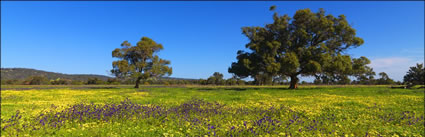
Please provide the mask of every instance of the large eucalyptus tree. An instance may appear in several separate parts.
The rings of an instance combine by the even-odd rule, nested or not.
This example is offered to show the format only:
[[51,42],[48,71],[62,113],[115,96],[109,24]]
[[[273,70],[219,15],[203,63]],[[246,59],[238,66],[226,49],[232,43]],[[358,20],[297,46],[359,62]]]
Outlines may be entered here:
[[[298,76],[315,76],[319,74],[349,74],[352,70],[352,58],[348,55],[344,54],[346,50],[357,47],[363,44],[363,39],[356,36],[356,31],[347,21],[345,15],[339,15],[338,17],[328,14],[321,8],[316,14],[309,9],[303,9],[297,11],[292,18],[287,15],[279,16],[277,12],[274,13],[273,18],[274,22],[263,27],[242,27],[242,33],[251,41],[245,46],[251,51],[247,52],[241,50],[237,52],[237,62],[233,62],[228,71],[240,77],[253,77],[258,84],[269,84],[275,76],[285,76],[291,79],[289,88],[293,89],[297,88],[297,84],[299,80]],[[269,10],[274,10],[276,6],[272,6]]]

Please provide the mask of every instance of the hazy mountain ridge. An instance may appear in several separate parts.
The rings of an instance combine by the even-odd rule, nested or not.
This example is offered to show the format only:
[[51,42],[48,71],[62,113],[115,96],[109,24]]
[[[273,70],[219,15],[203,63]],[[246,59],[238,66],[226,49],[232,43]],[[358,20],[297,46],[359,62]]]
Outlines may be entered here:
[[[63,79],[78,80],[86,81],[90,78],[97,78],[102,80],[105,81],[109,78],[115,78],[113,77],[103,75],[87,74],[66,74],[54,72],[50,72],[46,71],[33,69],[27,68],[1,68],[1,80],[8,80],[13,79],[22,80],[27,78],[31,76],[40,76],[40,75],[44,76],[50,80],[59,78]],[[164,77],[160,79],[165,79],[186,80],[197,80],[195,79],[178,78],[168,77]]]

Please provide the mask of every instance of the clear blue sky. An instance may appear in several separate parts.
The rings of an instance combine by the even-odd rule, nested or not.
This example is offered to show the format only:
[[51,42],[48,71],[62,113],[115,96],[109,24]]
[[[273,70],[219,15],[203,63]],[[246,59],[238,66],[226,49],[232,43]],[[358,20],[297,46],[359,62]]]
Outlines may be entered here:
[[277,5],[277,10],[281,15],[286,14],[293,16],[296,10],[307,8],[316,11],[320,8],[324,8],[326,12],[336,16],[342,14],[346,15],[348,21],[357,31],[358,36],[363,38],[365,42],[361,47],[346,52],[354,57],[365,56],[372,60],[372,66],[377,73],[384,71],[388,73],[390,77],[396,80],[401,80],[408,68],[418,62],[424,62],[424,2],[301,2],[265,2],[192,2],[188,1],[172,2],[94,2],[7,2],[1,1],[1,67],[23,67],[70,74],[100,74],[107,75],[112,66],[113,59],[111,55],[112,50],[119,47],[125,39],[134,44],[144,35],[164,45],[165,49],[160,52],[160,57],[171,60],[173,71],[172,77],[195,78],[206,78],[214,72],[222,72],[227,79],[232,75],[226,72],[231,63],[236,61],[236,51],[244,49],[248,39],[241,34],[241,27],[248,26],[263,26],[267,23],[272,23],[272,12],[268,11],[270,5]]

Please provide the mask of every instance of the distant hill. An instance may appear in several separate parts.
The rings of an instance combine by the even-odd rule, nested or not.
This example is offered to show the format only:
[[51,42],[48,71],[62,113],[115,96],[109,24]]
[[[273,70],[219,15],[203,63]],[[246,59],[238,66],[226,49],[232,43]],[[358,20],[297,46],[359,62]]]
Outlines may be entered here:
[[[22,80],[28,78],[26,77],[34,76],[38,76],[42,75],[51,80],[59,78],[63,79],[78,80],[86,81],[90,78],[97,78],[102,80],[105,81],[109,78],[114,78],[112,77],[102,75],[84,74],[65,74],[53,72],[49,72],[41,70],[32,69],[26,68],[1,68],[1,80],[8,80],[13,79]],[[160,79],[164,79],[184,80],[197,80],[195,79],[178,78],[168,77],[164,77]]]
[[113,78],[111,77],[106,76],[102,75],[84,74],[66,74],[51,72],[44,71],[40,70],[25,68],[1,68],[1,80],[15,79],[20,80],[26,79],[27,77],[34,76],[40,76],[40,75],[44,76],[49,79],[58,79],[56,78],[75,80],[81,80],[85,81],[89,79],[87,78],[97,78],[105,81],[109,78]]

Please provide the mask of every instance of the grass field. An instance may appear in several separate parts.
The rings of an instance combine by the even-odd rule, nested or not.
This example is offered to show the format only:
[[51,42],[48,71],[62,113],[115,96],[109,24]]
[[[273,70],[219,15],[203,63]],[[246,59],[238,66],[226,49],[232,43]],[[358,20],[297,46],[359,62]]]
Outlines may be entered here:
[[89,86],[34,86],[30,87],[20,86],[2,86],[1,97],[1,136],[145,136],[424,136],[424,89],[391,89],[385,86],[305,86],[295,90],[288,90],[286,86],[266,86],[262,87],[252,86],[230,87],[196,86],[146,86],[139,89],[134,89],[129,86],[122,86],[111,88],[104,86],[97,87]]

